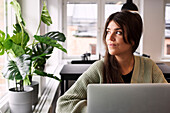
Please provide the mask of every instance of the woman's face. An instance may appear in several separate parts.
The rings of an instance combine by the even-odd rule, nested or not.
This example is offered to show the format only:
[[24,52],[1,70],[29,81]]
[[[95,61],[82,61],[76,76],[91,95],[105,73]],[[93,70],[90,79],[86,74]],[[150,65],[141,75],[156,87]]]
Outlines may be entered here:
[[[118,56],[123,55],[133,54],[132,53],[132,45],[128,43],[125,43],[123,39],[123,31],[118,24],[117,24],[113,21],[111,21],[108,26],[106,30],[107,33],[106,38],[106,42],[108,49],[109,53],[112,55]],[[125,35],[125,40],[126,38],[126,33]]]

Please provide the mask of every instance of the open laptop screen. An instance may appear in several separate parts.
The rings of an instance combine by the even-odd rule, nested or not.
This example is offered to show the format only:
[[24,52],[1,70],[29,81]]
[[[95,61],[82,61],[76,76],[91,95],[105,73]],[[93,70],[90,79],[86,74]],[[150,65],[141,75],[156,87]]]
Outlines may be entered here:
[[154,84],[90,84],[88,85],[87,98],[87,107],[88,113],[170,113],[170,84],[160,83],[156,83]]

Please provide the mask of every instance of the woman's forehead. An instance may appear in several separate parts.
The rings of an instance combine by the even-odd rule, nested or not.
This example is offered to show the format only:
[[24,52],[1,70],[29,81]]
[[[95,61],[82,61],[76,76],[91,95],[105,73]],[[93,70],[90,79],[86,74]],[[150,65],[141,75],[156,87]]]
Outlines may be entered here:
[[112,20],[113,21],[110,21],[107,27],[107,29],[111,29],[112,30],[117,29],[121,29],[120,25],[116,23],[116,22]]

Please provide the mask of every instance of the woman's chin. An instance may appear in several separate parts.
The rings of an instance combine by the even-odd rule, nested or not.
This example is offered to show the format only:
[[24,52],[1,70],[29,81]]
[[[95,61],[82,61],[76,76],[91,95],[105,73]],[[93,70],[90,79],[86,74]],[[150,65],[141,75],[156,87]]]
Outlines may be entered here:
[[109,54],[112,55],[116,55],[116,52],[114,51],[109,51]]

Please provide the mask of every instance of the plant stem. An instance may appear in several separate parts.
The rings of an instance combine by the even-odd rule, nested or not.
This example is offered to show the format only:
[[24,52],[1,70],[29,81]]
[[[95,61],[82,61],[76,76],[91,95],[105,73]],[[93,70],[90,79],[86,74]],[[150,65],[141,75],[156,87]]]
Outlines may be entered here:
[[23,27],[20,22],[18,22],[21,28],[22,35],[21,46],[23,49],[23,44],[24,36],[24,32]]
[[39,25],[37,29],[36,36],[40,28],[41,24],[41,16],[40,18]]
[[20,90],[21,92],[24,91],[23,82],[23,80],[20,80],[19,85],[20,83]]
[[17,80],[15,80],[16,86],[16,91],[18,91],[17,82]]
[[[40,19],[38,27],[35,35],[37,35],[41,25],[41,17],[40,15]],[[35,43],[35,38],[33,41],[32,47],[33,47]]]

